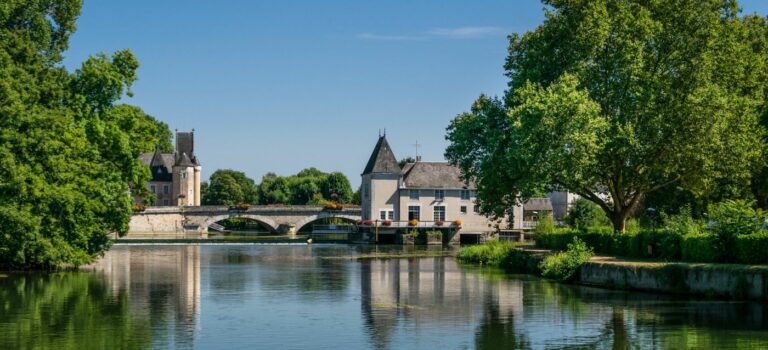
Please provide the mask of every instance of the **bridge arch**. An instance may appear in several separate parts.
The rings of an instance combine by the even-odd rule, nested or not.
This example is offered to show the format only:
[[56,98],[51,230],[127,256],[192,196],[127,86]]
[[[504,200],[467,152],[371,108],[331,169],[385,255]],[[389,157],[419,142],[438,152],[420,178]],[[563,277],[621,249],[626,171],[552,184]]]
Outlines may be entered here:
[[213,216],[207,218],[203,224],[203,227],[208,228],[211,224],[230,218],[245,218],[254,220],[259,222],[269,227],[272,232],[277,232],[279,225],[273,220],[269,218],[264,216],[245,213],[241,213],[237,214],[229,214]]
[[296,223],[295,227],[295,231],[297,232],[306,225],[314,221],[325,218],[339,218],[349,220],[354,222],[361,219],[361,216],[338,214],[323,212],[318,214],[305,217]]

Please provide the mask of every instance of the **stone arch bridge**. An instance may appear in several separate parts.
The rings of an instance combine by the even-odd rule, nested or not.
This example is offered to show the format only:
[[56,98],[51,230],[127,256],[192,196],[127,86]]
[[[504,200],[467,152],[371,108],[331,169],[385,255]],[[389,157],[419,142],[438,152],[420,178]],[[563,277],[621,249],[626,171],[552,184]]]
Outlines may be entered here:
[[314,221],[324,218],[340,218],[355,221],[361,219],[361,208],[357,206],[345,206],[335,210],[330,210],[320,206],[289,206],[270,205],[266,206],[252,206],[246,210],[235,210],[225,206],[154,207],[148,208],[144,211],[133,215],[130,222],[129,234],[143,234],[150,233],[154,234],[169,233],[207,233],[209,226],[224,219],[237,217],[253,219],[262,223],[268,227],[274,232],[290,234],[295,233],[302,227]]

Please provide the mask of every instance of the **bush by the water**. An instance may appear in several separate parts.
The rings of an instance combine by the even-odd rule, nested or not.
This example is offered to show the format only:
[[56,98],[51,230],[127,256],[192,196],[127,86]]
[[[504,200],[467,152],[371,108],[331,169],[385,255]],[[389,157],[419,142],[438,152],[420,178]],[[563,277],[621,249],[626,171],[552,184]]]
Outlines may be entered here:
[[593,249],[588,247],[585,242],[580,240],[578,237],[574,237],[572,243],[569,243],[566,251],[557,253],[553,255],[548,256],[541,262],[540,267],[541,273],[543,277],[555,279],[563,281],[568,281],[574,278],[579,268],[594,255]]
[[458,260],[465,263],[468,263],[500,267],[503,261],[510,252],[516,249],[515,242],[502,242],[494,240],[483,244],[466,247],[460,250],[457,256]]
[[457,258],[460,262],[465,263],[476,264],[502,268],[510,272],[517,272],[538,274],[541,257],[530,252],[517,249],[515,242],[501,242],[494,240],[483,244],[470,246],[462,248],[458,253]]

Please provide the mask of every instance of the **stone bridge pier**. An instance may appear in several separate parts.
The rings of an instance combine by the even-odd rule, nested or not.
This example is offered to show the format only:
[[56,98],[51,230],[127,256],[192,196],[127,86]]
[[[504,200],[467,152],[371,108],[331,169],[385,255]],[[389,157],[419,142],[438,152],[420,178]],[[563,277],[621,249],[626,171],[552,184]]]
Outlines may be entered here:
[[361,216],[361,211],[360,207],[345,206],[338,210],[328,210],[321,206],[253,206],[245,210],[235,210],[225,206],[191,206],[187,207],[151,207],[142,212],[133,214],[129,227],[129,234],[166,234],[193,233],[206,234],[211,225],[222,220],[235,217],[252,219],[262,223],[275,233],[294,234],[304,226],[322,218],[341,218],[353,221],[360,220]]

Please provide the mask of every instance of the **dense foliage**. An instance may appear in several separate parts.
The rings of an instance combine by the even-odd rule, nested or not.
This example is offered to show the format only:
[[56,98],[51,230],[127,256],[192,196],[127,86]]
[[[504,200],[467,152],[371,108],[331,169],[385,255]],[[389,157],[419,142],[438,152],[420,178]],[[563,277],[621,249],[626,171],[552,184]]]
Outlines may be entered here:
[[201,184],[201,205],[234,205],[244,203],[258,203],[258,188],[254,181],[242,172],[228,169],[219,169],[212,174],[208,182]]
[[150,151],[158,144],[165,147],[170,144],[168,127],[134,107],[115,103],[126,94],[130,96],[130,87],[136,79],[137,59],[127,50],[119,51],[110,56],[101,54],[88,58],[74,74],[66,71],[60,63],[81,8],[80,0],[31,1],[7,0],[0,7],[0,265],[18,268],[40,268],[69,264],[79,265],[90,262],[109,247],[109,232],[125,233],[131,213],[131,199],[128,185],[133,184],[137,194],[147,194],[146,183],[150,176],[149,170],[137,160],[139,154]]
[[599,206],[592,202],[582,198],[578,198],[572,205],[565,220],[568,225],[580,230],[586,230],[590,228],[605,226],[610,225],[610,221],[603,210]]
[[325,173],[315,168],[307,168],[294,175],[285,177],[270,173],[264,176],[258,187],[259,199],[259,204],[291,204],[295,205],[316,204],[322,204],[330,201],[340,203],[350,203],[354,197],[350,182],[346,176],[339,172]]
[[202,205],[231,205],[243,203],[267,205],[272,204],[299,205],[314,205],[325,204],[329,202],[342,203],[353,203],[354,195],[349,180],[345,175],[339,172],[326,173],[314,168],[307,168],[292,176],[279,176],[273,173],[266,174],[258,185],[242,172],[233,170],[218,170],[212,174],[209,182],[201,183]]
[[761,210],[754,210],[752,202],[738,201],[726,201],[709,206],[710,218],[709,223],[694,219],[683,210],[678,214],[671,216],[665,216],[664,225],[656,229],[616,234],[610,230],[600,229],[579,230],[572,228],[558,228],[537,234],[536,245],[541,248],[561,250],[566,248],[567,244],[577,237],[601,254],[640,258],[653,258],[671,261],[740,263],[759,264],[768,263],[768,232],[765,226],[765,217]]
[[755,16],[740,17],[736,0],[673,1],[615,0],[545,0],[547,14],[544,23],[530,33],[511,35],[506,66],[509,89],[502,100],[480,96],[469,112],[457,116],[448,127],[446,158],[460,167],[466,180],[477,183],[482,212],[499,215],[543,188],[569,190],[599,205],[611,220],[615,231],[624,231],[626,222],[647,195],[679,187],[697,196],[744,195],[757,168],[764,164],[764,131],[759,118],[765,116],[768,69],[766,55],[766,20]]
[[585,263],[589,261],[594,254],[593,249],[589,248],[584,242],[575,237],[568,245],[566,251],[556,253],[545,258],[540,265],[541,273],[543,277],[564,281],[569,281],[575,278],[580,267]]

